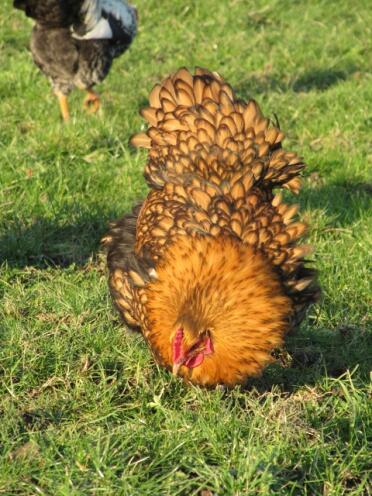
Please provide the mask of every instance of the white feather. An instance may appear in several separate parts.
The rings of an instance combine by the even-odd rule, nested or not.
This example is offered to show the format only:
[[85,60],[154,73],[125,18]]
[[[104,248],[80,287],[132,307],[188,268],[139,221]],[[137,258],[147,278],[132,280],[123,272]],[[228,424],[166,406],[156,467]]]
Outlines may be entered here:
[[91,31],[96,25],[99,21],[101,19],[102,11],[99,0],[84,0],[81,8],[81,12],[84,17],[84,23],[86,27],[87,31]]
[[125,2],[121,0],[100,0],[100,2],[102,9],[114,16],[118,20],[121,22],[124,28],[134,35],[136,32],[136,17],[134,8]]
[[94,27],[94,28],[89,31],[83,36],[79,36],[75,34],[73,36],[78,39],[84,40],[91,39],[112,39],[113,35],[110,25],[107,19],[101,18]]
[[120,22],[124,30],[126,31],[133,37],[135,36],[137,27],[135,9],[125,2],[121,0],[85,0],[82,5],[81,11],[84,18],[83,22],[87,32],[82,37],[73,31],[72,34],[74,38],[87,40],[88,39],[111,39],[113,34],[108,21],[102,17],[102,11],[105,11],[105,13],[111,15]]

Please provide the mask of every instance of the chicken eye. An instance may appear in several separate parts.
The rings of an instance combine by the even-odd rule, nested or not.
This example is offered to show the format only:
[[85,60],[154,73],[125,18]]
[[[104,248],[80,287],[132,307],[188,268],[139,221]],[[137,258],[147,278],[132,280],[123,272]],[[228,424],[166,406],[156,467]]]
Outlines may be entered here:
[[197,350],[200,346],[202,343],[202,341],[200,340],[195,343],[189,348],[188,353],[190,353]]

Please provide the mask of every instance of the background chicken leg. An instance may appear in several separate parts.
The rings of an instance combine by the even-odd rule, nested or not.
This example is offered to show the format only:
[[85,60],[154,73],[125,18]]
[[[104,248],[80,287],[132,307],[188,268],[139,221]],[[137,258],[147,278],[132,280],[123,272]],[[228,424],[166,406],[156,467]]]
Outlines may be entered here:
[[56,95],[58,99],[61,113],[64,122],[66,122],[70,119],[70,115],[68,105],[68,97],[65,95],[57,91]]
[[85,98],[83,104],[84,108],[90,113],[96,113],[100,107],[100,98],[98,94],[91,89],[89,89]]

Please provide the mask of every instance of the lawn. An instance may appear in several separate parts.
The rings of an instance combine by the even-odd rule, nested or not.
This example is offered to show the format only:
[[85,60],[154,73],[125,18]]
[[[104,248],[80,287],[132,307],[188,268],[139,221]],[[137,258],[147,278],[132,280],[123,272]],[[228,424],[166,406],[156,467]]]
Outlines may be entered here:
[[[371,320],[371,259],[372,185],[370,135],[371,126],[372,80],[370,72],[372,17],[367,1],[211,0],[184,2],[180,0],[136,0],[140,18],[139,34],[129,52],[117,61],[102,88],[103,108],[98,116],[87,116],[81,108],[82,95],[75,91],[71,99],[72,120],[67,126],[60,123],[58,107],[47,81],[32,63],[28,47],[32,23],[3,0],[0,9],[0,495],[201,495],[325,495],[371,495],[372,411],[370,373],[372,357]],[[150,88],[160,79],[182,65],[201,65],[220,72],[243,98],[255,97],[269,116],[276,114],[287,136],[286,145],[303,155],[308,165],[299,201],[302,217],[308,221],[323,297],[296,335],[289,339],[281,360],[244,388],[211,391],[185,385],[157,367],[141,337],[125,331],[108,296],[105,260],[98,243],[109,221],[120,216],[148,191],[141,173],[147,156],[128,147],[128,138],[144,125],[137,111],[145,105]]]

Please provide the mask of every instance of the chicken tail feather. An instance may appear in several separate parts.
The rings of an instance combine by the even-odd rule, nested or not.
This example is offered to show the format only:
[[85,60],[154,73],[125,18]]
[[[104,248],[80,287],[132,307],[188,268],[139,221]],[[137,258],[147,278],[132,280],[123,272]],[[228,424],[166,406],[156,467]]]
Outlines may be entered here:
[[149,160],[145,172],[146,178],[151,186],[158,188],[163,186],[173,176],[190,173],[200,175],[209,181],[221,183],[225,180],[230,181],[232,176],[247,171],[252,172],[254,179],[252,186],[259,184],[270,189],[278,186],[286,188],[295,193],[299,191],[301,184],[298,176],[304,167],[302,160],[296,153],[284,151],[281,146],[285,134],[268,119],[263,116],[258,104],[253,99],[245,103],[237,98],[232,88],[216,73],[198,67],[192,75],[186,68],[182,68],[152,89],[149,98],[149,106],[140,112],[150,125],[145,134],[133,136],[131,140],[132,145],[150,149]]

